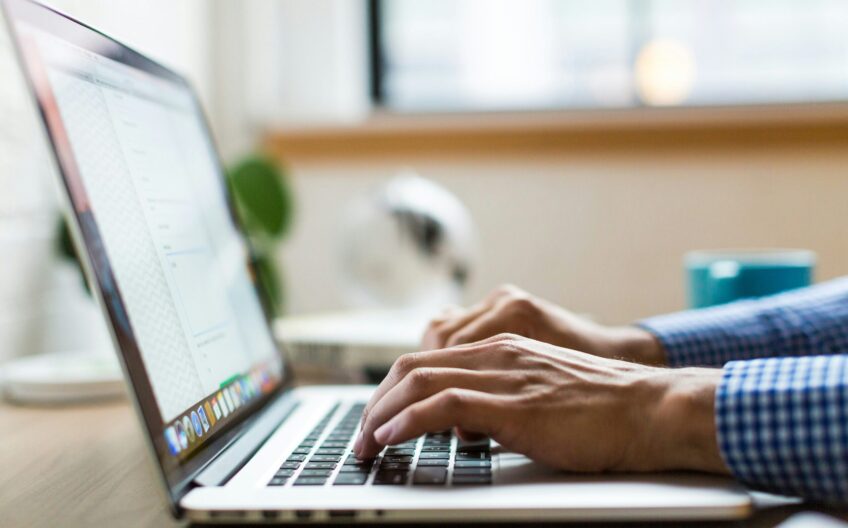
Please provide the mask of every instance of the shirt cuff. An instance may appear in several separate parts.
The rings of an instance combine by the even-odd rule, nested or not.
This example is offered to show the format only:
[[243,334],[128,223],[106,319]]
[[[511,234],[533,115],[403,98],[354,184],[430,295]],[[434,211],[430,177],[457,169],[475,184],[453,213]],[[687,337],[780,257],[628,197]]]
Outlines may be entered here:
[[769,352],[775,335],[765,318],[758,317],[757,306],[753,301],[742,301],[712,308],[685,311],[649,318],[635,324],[651,333],[659,340],[664,349],[668,365],[672,367],[693,366],[705,366],[720,367],[729,361],[742,358],[765,357],[775,355]]
[[730,362],[724,367],[723,378],[717,389],[715,403],[717,438],[722,457],[735,477],[748,486],[782,494],[829,502],[848,503],[848,356],[836,355],[760,359]]

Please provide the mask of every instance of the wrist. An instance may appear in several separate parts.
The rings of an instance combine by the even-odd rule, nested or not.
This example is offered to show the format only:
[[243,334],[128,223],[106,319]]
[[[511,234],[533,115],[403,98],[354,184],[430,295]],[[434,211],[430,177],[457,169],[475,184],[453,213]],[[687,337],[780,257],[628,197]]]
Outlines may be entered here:
[[647,406],[650,410],[643,437],[646,441],[647,459],[654,470],[692,470],[723,474],[728,474],[729,470],[722,459],[718,445],[715,422],[715,391],[722,378],[722,369],[696,368],[680,369],[659,369],[655,379],[657,391],[653,404]]
[[652,366],[666,366],[665,352],[659,340],[651,333],[641,328],[634,326],[608,328],[607,336],[612,352],[611,356],[629,361]]

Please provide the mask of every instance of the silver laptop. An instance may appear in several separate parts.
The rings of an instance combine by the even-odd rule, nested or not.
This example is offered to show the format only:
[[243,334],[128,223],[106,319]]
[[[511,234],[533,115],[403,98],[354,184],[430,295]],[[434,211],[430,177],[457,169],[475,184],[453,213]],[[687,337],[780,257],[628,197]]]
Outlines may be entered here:
[[91,284],[106,317],[173,514],[204,522],[291,521],[631,520],[726,519],[746,517],[752,505],[747,493],[727,479],[691,474],[579,476],[559,473],[487,442],[463,443],[449,431],[436,431],[401,445],[391,446],[373,460],[358,460],[349,453],[364,404],[373,389],[367,386],[294,387],[286,361],[278,351],[255,288],[246,239],[235,217],[213,141],[196,96],[183,77],[82,23],[28,0],[0,0],[53,150],[74,233]]

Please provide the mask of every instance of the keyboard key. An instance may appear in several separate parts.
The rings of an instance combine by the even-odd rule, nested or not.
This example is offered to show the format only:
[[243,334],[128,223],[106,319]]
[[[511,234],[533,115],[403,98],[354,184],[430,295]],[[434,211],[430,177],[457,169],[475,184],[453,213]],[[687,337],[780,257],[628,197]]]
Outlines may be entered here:
[[292,451],[292,454],[308,454],[311,452],[311,448],[307,447],[299,447]]
[[392,455],[397,456],[412,456],[416,453],[414,448],[386,448],[386,456]]
[[448,445],[424,445],[422,448],[422,452],[450,452],[452,448]]
[[377,473],[374,482],[375,485],[404,485],[406,481],[408,473],[400,471],[392,471],[390,472],[385,472]]
[[284,485],[287,481],[287,477],[275,477],[269,482],[268,486],[280,486]]
[[490,443],[489,439],[480,440],[474,441],[464,441],[460,439],[457,444],[457,452],[485,451],[490,450]]
[[446,459],[420,459],[417,463],[417,467],[447,467],[449,464],[449,459],[445,458]]
[[305,467],[305,469],[329,469],[331,470],[335,468],[337,464],[332,462],[308,462]]
[[470,475],[454,474],[452,481],[453,485],[487,485],[492,483],[491,476],[484,476]]
[[349,442],[345,441],[325,441],[321,446],[321,448],[346,448]]
[[456,460],[454,463],[454,467],[458,468],[461,467],[491,467],[491,460]]
[[446,483],[447,477],[447,469],[440,467],[418,467],[413,474],[413,485],[441,485]]
[[294,461],[301,462],[305,460],[306,456],[302,454],[293,454],[288,457],[287,461]]
[[455,457],[456,460],[490,460],[491,456],[489,452],[482,452],[461,453],[457,453]]
[[385,462],[381,463],[379,467],[380,471],[407,471],[410,467],[411,463],[399,463]]
[[450,452],[423,452],[419,455],[419,459],[446,459],[450,458]]
[[293,469],[280,469],[275,473],[275,477],[282,477],[286,478],[290,477],[294,474],[295,470]]
[[336,478],[333,484],[336,485],[363,485],[367,480],[369,474],[355,473],[340,473]]
[[327,469],[305,469],[300,473],[300,477],[329,477],[333,470]]
[[279,467],[282,469],[296,469],[301,466],[301,462],[297,461],[286,461]]
[[417,440],[412,440],[410,441],[404,442],[399,444],[395,444],[393,445],[387,447],[389,448],[398,448],[402,449],[407,448],[415,448],[417,444]]
[[483,468],[461,467],[455,467],[453,471],[454,475],[466,475],[487,476],[491,476],[491,468]]
[[326,455],[316,454],[311,457],[309,461],[312,462],[338,462],[342,459],[341,455]]
[[368,464],[366,465],[343,465],[340,470],[340,472],[345,473],[362,473],[366,474],[370,473],[372,465]]
[[355,464],[361,464],[366,463],[373,464],[374,460],[375,459],[360,459],[358,458],[354,455],[349,455],[345,462],[346,465]]
[[412,456],[389,455],[385,455],[382,459],[383,463],[411,463],[412,459]]
[[322,485],[326,482],[327,478],[325,477],[299,477],[294,483],[295,486],[308,485],[312,485],[316,486],[318,485]]
[[317,449],[316,454],[342,455],[346,452],[346,448],[342,447],[343,448],[327,448],[324,447]]

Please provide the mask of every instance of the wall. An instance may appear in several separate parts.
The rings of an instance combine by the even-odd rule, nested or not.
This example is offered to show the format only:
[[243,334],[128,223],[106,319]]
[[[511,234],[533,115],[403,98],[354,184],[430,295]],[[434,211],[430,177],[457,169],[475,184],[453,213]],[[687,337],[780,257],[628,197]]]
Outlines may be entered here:
[[587,151],[566,148],[561,152],[494,153],[490,156],[466,155],[417,155],[340,159],[290,159],[298,206],[295,235],[281,250],[291,311],[302,312],[332,309],[343,305],[338,282],[337,233],[345,205],[353,196],[390,177],[405,164],[451,189],[466,203],[478,225],[482,249],[469,294],[472,301],[499,283],[510,281],[554,301],[607,322],[622,323],[641,317],[683,308],[685,302],[680,258],[689,249],[758,246],[811,248],[820,254],[819,280],[848,273],[848,171],[848,143],[838,140],[834,142],[777,143],[736,147],[731,140],[706,148],[692,141],[675,148],[626,149],[601,145]]
[[[338,278],[338,232],[344,208],[352,197],[387,179],[407,165],[450,188],[469,206],[481,233],[481,254],[467,299],[474,300],[499,283],[510,281],[578,310],[612,322],[624,322],[647,315],[684,307],[681,257],[688,249],[733,246],[800,246],[820,252],[820,279],[848,272],[844,204],[848,183],[848,138],[820,144],[809,138],[796,144],[784,138],[780,123],[775,123],[769,140],[760,143],[744,140],[747,134],[722,124],[731,138],[713,132],[711,146],[703,147],[698,132],[671,148],[662,144],[674,131],[637,148],[607,144],[603,137],[562,149],[500,151],[497,147],[469,149],[456,148],[448,155],[412,148],[393,154],[392,132],[386,132],[374,155],[362,154],[344,131],[330,147],[317,139],[311,156],[302,156],[280,149],[291,169],[298,207],[294,234],[279,251],[286,272],[289,309],[296,313],[335,309],[344,305]],[[240,155],[264,131],[288,141],[290,127],[353,127],[362,110],[363,80],[345,76],[345,66],[361,60],[364,30],[361,0],[255,0],[249,3],[219,2],[214,40],[217,129],[226,159]],[[735,111],[705,111],[703,121],[733,119]],[[843,107],[839,119],[844,130],[848,117]],[[521,130],[506,142],[522,143]],[[318,20],[326,22],[326,31],[314,31]],[[341,87],[349,90],[350,101],[339,95]]]

